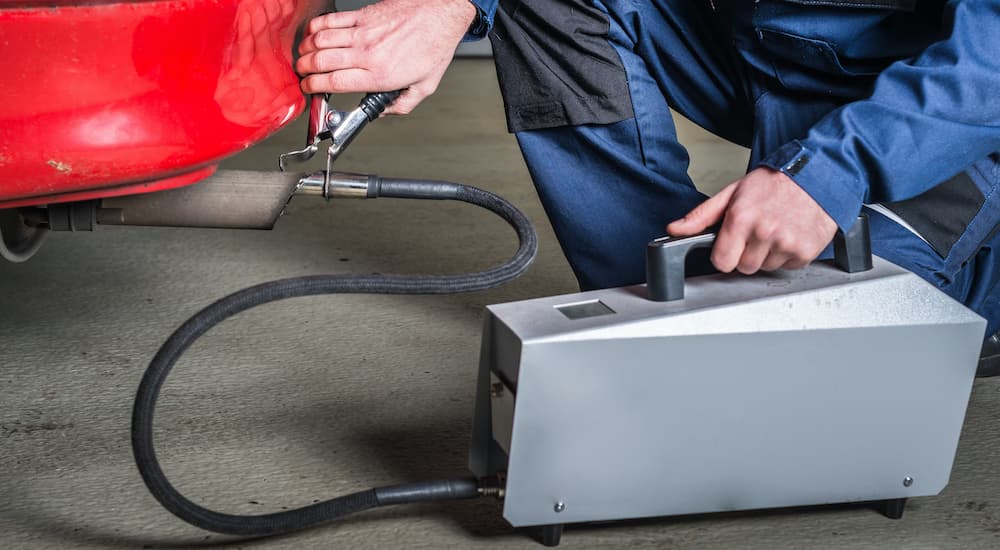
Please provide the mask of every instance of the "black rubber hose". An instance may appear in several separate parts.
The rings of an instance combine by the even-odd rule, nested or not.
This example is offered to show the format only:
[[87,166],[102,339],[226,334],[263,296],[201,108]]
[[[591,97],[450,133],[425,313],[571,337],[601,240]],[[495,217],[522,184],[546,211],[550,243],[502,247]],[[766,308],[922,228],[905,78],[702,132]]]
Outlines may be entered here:
[[250,516],[228,514],[209,510],[187,499],[170,484],[157,460],[153,438],[153,423],[156,403],[161,387],[178,359],[198,338],[225,319],[262,304],[293,297],[337,293],[442,294],[485,290],[513,280],[522,274],[534,259],[537,251],[537,238],[528,219],[510,203],[491,193],[468,186],[444,182],[376,179],[377,193],[386,197],[457,200],[483,207],[499,215],[515,229],[519,242],[518,250],[509,261],[497,267],[477,273],[454,275],[327,275],[290,278],[261,284],[231,294],[206,307],[180,326],[162,346],[149,365],[139,385],[133,409],[131,436],[134,455],[139,472],[151,493],[166,509],[187,522],[207,530],[233,535],[254,536],[276,535],[299,530],[377,506],[432,500],[472,498],[479,495],[475,479],[461,479],[423,482],[366,490],[293,510]]
[[376,120],[401,94],[402,90],[388,92],[372,93],[365,96],[360,103],[360,108],[363,110],[370,121]]

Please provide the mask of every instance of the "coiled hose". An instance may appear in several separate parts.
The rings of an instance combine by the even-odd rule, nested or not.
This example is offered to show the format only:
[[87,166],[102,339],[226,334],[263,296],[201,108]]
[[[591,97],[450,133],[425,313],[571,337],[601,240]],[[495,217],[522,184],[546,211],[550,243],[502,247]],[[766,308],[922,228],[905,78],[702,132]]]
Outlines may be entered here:
[[133,409],[131,439],[135,460],[143,480],[155,498],[169,511],[189,523],[207,530],[231,535],[266,536],[289,533],[374,507],[422,501],[472,498],[480,495],[480,487],[475,479],[457,479],[421,482],[370,489],[292,510],[253,516],[226,514],[207,509],[191,501],[178,492],[167,479],[157,459],[153,439],[153,423],[156,403],[161,387],[178,359],[197,339],[223,320],[259,305],[288,298],[324,294],[351,293],[406,294],[445,294],[483,290],[498,286],[521,276],[537,254],[537,237],[528,219],[510,203],[492,193],[468,186],[446,182],[374,178],[368,197],[383,197],[456,200],[480,206],[500,216],[515,229],[520,246],[509,261],[499,266],[477,273],[453,275],[324,275],[289,278],[260,284],[229,295],[206,307],[180,326],[161,347],[144,374],[138,389]]

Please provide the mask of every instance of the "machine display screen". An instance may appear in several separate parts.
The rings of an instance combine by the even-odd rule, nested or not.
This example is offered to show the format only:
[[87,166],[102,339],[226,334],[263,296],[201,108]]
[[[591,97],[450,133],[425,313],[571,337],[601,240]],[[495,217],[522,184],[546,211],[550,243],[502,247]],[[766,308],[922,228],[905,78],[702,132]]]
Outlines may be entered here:
[[555,307],[568,318],[574,320],[612,314],[616,312],[599,300],[594,300],[588,302],[569,304]]

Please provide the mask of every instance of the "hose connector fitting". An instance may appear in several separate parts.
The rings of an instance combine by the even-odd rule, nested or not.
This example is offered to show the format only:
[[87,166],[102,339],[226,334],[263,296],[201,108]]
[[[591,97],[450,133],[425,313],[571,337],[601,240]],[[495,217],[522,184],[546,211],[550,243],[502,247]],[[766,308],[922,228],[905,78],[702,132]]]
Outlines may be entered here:
[[374,175],[339,172],[331,172],[321,171],[309,175],[301,179],[295,192],[296,195],[303,195],[320,196],[327,199],[338,198],[346,198],[357,199],[374,198],[378,196],[380,178]]
[[506,472],[498,472],[495,476],[478,479],[478,491],[480,496],[487,497],[494,497],[498,500],[502,500],[505,498]]

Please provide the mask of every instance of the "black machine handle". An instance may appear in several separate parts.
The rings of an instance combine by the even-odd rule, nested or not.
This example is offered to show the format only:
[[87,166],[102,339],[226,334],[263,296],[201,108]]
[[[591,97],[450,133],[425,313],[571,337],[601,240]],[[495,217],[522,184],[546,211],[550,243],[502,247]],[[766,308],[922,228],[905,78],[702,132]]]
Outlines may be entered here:
[[[647,288],[649,299],[655,301],[671,301],[684,299],[685,261],[689,251],[700,248],[709,248],[715,243],[716,235],[713,231],[701,234],[685,238],[664,237],[656,239],[648,243],[646,253]],[[872,268],[872,259],[869,224],[867,214],[861,213],[853,227],[846,234],[838,230],[834,238],[834,263],[845,272],[852,273],[866,271]]]

